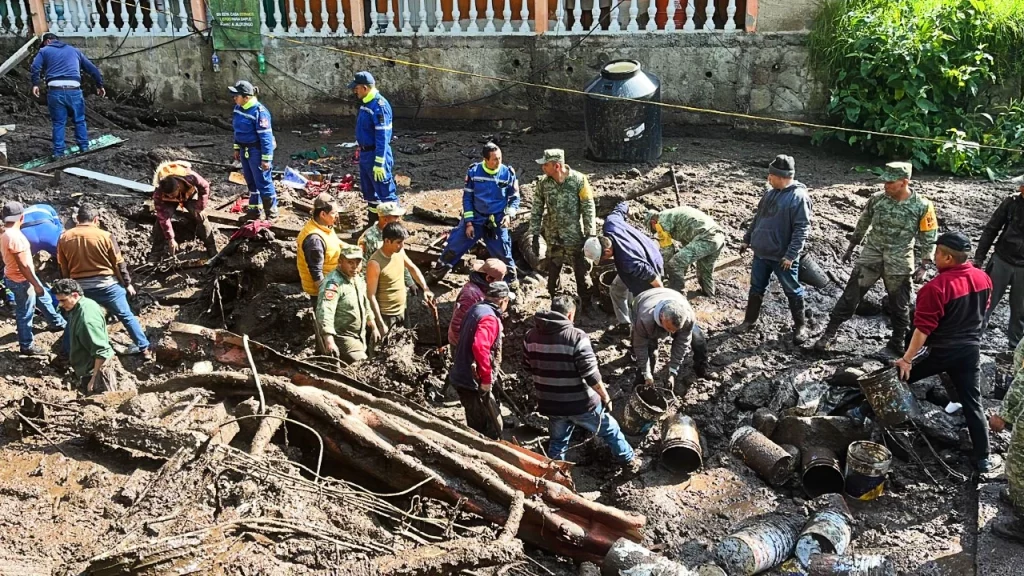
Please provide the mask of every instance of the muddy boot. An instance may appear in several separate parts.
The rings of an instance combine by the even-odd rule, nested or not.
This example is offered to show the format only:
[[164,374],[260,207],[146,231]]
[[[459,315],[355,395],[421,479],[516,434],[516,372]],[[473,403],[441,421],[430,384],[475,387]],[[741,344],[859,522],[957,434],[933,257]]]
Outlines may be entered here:
[[1018,514],[1013,520],[996,523],[992,527],[992,533],[1003,539],[1024,544],[1024,520]]
[[214,230],[209,221],[204,221],[199,224],[199,232],[201,236],[209,258],[212,258],[218,254],[219,250],[216,243]]
[[823,352],[829,349],[836,339],[841,324],[830,320],[825,330],[814,344],[814,350],[818,352]]
[[902,356],[906,348],[906,344],[905,340],[906,336],[906,332],[895,328],[893,333],[886,345],[886,349],[898,356]]
[[793,343],[799,345],[803,344],[807,339],[807,332],[804,300],[802,298],[789,301],[789,305],[794,324],[793,329]]
[[244,221],[255,221],[261,219],[261,212],[259,208],[253,207],[246,210],[245,214]]
[[427,272],[425,279],[428,285],[433,285],[445,278],[452,268],[445,265],[438,265],[437,267]]
[[263,199],[262,201],[264,208],[267,220],[272,220],[277,218],[279,213],[274,199]]
[[751,294],[748,299],[745,315],[742,323],[729,330],[734,334],[742,334],[751,330],[757,322],[761,311],[764,295],[755,295]]

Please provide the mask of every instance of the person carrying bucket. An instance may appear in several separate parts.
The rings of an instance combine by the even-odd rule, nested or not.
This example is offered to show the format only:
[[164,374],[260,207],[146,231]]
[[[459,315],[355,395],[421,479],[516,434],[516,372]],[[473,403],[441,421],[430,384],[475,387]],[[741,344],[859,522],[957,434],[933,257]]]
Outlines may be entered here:
[[531,374],[539,412],[549,418],[550,445],[547,453],[555,460],[564,459],[574,428],[579,426],[600,437],[609,447],[617,464],[634,472],[640,467],[640,461],[626,440],[617,421],[611,414],[612,401],[602,382],[597,360],[587,333],[573,326],[577,306],[570,295],[558,295],[553,298],[550,311],[538,311],[535,316],[535,326],[524,336],[524,361]]
[[1014,516],[1011,520],[997,523],[992,526],[992,533],[1002,538],[1024,543],[1024,339],[1021,339],[1014,352],[1012,364],[1013,380],[1003,400],[998,413],[991,416],[989,422],[991,429],[996,432],[1002,431],[1008,424],[1012,426],[1012,435],[1006,455],[1005,471],[1009,487],[999,496],[1013,505]]
[[707,353],[705,336],[697,324],[694,313],[685,296],[674,290],[665,287],[646,290],[635,299],[631,315],[633,319],[632,344],[637,364],[636,385],[653,386],[658,353],[658,341],[667,335],[672,338],[671,356],[665,380],[665,388],[673,389],[684,357],[693,340],[694,370],[697,376],[703,378],[707,369]]

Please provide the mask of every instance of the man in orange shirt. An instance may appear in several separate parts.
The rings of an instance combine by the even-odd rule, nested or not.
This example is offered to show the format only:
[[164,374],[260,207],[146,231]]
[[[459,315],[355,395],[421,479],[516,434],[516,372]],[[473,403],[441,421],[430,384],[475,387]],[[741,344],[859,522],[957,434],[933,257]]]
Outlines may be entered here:
[[15,312],[20,353],[27,356],[45,356],[45,352],[34,345],[32,326],[37,301],[51,331],[61,331],[66,327],[66,320],[55,311],[54,302],[35,273],[29,242],[20,229],[23,219],[24,207],[20,202],[7,202],[3,207],[4,232],[0,237],[0,250],[4,265],[5,285],[15,294]]

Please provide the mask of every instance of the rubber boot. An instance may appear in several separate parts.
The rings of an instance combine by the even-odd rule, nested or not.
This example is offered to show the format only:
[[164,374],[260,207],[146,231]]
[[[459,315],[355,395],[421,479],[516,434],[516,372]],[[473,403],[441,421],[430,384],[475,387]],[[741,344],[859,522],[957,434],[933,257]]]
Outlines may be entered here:
[[700,379],[706,378],[708,369],[708,359],[706,353],[699,353],[695,351],[693,361],[693,367],[695,375]]
[[367,226],[371,226],[377,223],[378,219],[378,215],[375,208],[367,208]]
[[427,273],[425,278],[427,285],[433,285],[441,280],[450,272],[451,268],[450,266],[440,264]]
[[886,348],[898,356],[902,356],[906,348],[906,344],[905,340],[907,331],[900,329],[894,329],[892,335],[886,344]]
[[267,220],[272,220],[278,218],[278,207],[274,204],[274,200],[270,199],[262,199],[262,201]]
[[764,296],[751,294],[748,298],[747,305],[743,322],[729,330],[734,334],[742,334],[751,330],[756,323],[760,315]]
[[251,208],[246,210],[245,215],[244,221],[255,221],[261,219],[261,212],[259,208]]
[[837,336],[841,324],[834,321],[830,320],[825,330],[814,344],[814,350],[818,352],[824,352],[833,344]]
[[807,332],[805,312],[805,304],[803,298],[796,300],[790,300],[789,305],[794,324],[793,333],[793,343],[799,345],[803,344],[807,339]]

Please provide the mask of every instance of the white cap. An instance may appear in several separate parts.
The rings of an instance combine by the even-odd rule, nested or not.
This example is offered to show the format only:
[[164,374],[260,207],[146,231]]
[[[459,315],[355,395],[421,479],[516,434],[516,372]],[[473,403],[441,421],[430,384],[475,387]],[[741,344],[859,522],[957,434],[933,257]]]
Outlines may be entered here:
[[596,262],[600,260],[603,251],[599,239],[596,237],[589,237],[586,241],[583,247],[583,253],[586,258],[592,261]]

